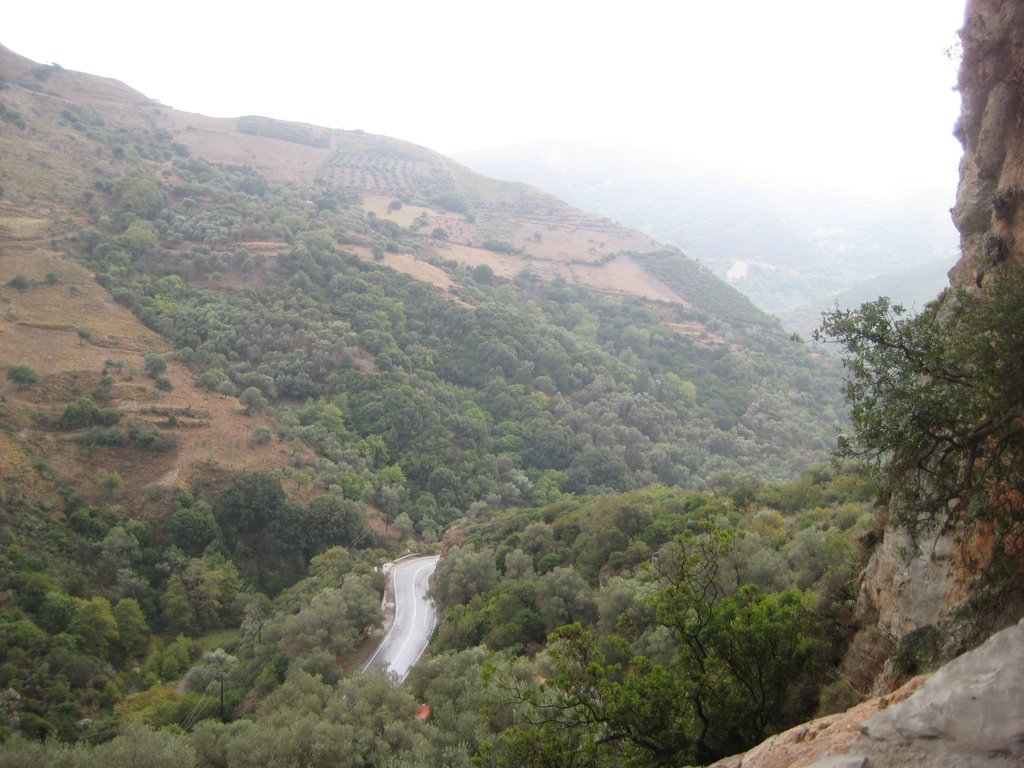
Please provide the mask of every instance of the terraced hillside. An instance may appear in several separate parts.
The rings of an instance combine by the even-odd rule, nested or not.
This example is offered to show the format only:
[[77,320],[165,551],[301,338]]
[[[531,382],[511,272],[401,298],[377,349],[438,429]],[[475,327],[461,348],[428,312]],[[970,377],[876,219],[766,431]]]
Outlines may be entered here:
[[[262,357],[253,348],[200,354],[197,340],[212,337],[212,328],[181,329],[185,316],[216,296],[218,303],[314,278],[330,280],[296,265],[332,253],[358,258],[363,272],[388,267],[439,288],[451,306],[467,309],[489,304],[502,284],[517,291],[544,327],[551,287],[578,286],[589,293],[568,292],[581,307],[576,319],[555,320],[564,332],[588,335],[623,365],[623,376],[649,376],[625,352],[646,357],[662,333],[670,347],[690,347],[689,373],[678,368],[671,374],[694,386],[698,405],[723,402],[717,385],[781,353],[797,369],[778,378],[785,386],[773,396],[817,423],[797,458],[773,462],[776,474],[789,474],[826,451],[835,420],[834,383],[810,390],[797,370],[818,371],[819,361],[787,342],[778,325],[686,257],[612,221],[588,215],[526,186],[486,179],[429,150],[396,139],[253,117],[218,119],[182,113],[149,100],[120,83],[31,62],[5,50],[0,57],[3,114],[0,222],[6,312],[1,363],[36,368],[45,379],[31,394],[50,420],[72,399],[87,395],[113,371],[104,362],[120,363],[108,399],[126,414],[148,424],[147,408],[175,415],[170,429],[182,434],[176,457],[138,479],[168,483],[202,462],[231,468],[292,463],[302,452],[248,444],[258,416],[228,398],[256,379],[228,372],[234,356],[258,371]],[[627,303],[622,311],[652,326],[641,331],[642,341],[602,340],[590,318],[612,310],[591,304],[599,295]],[[388,370],[363,321],[351,317],[340,361],[370,373]],[[591,376],[557,376],[536,360],[525,391],[572,398]],[[740,398],[706,423],[730,433],[724,442],[736,446],[758,437],[734,432],[757,398],[750,393],[756,373]],[[142,372],[146,353],[166,357],[171,390],[158,391]],[[193,385],[202,374],[233,380],[220,394]],[[569,361],[584,353],[581,339],[556,340]],[[9,384],[4,392],[11,403],[31,403],[30,394]],[[79,384],[51,392],[45,384],[52,376],[70,377]],[[736,355],[725,376],[709,375],[721,355]],[[690,459],[688,475],[699,479],[707,473],[706,459]],[[324,379],[313,378],[313,386],[294,390],[322,397]],[[282,394],[264,385],[263,396],[272,400]],[[537,383],[538,377],[556,382],[552,391]],[[709,430],[692,421],[707,445]],[[187,413],[210,414],[191,422]],[[764,419],[750,411],[750,424]],[[441,374],[456,383],[460,374]]]
[[0,522],[0,683],[19,695],[6,722],[28,738],[105,739],[134,717],[187,728],[213,713],[204,702],[200,649],[230,648],[243,660],[227,686],[231,711],[249,712],[292,672],[332,679],[355,667],[369,628],[380,622],[379,562],[409,548],[440,549],[462,521],[655,487],[698,496],[702,490],[743,496],[774,480],[789,480],[802,505],[817,498],[807,467],[826,459],[841,419],[838,371],[682,253],[532,189],[479,177],[436,153],[395,139],[251,116],[223,120],[177,112],[112,81],[34,63],[0,49]]

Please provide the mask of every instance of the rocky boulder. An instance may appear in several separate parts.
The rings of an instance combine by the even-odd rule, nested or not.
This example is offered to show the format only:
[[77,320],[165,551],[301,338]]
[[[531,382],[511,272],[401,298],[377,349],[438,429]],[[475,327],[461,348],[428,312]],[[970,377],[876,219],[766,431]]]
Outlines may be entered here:
[[1024,766],[1024,622],[995,634],[979,647],[951,661],[932,676],[917,677],[893,694],[868,701],[843,713],[812,721],[774,736],[750,751],[715,763],[713,768],[1006,768]]
[[873,717],[863,727],[865,752],[875,752],[883,745],[891,749],[907,748],[925,758],[930,755],[941,757],[942,761],[917,761],[917,765],[1024,765],[1024,622],[997,633],[976,649],[955,659],[943,667],[909,698]]

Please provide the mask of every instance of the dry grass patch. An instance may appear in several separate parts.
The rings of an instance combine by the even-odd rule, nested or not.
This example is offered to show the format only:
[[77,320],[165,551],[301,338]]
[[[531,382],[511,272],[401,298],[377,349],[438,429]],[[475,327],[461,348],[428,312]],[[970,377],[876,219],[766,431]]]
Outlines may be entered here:
[[[381,263],[399,272],[407,274],[416,279],[433,285],[445,291],[449,291],[455,285],[448,274],[443,270],[410,254],[404,254],[386,253]],[[351,251],[365,261],[373,261],[372,249],[364,246],[345,245],[345,249]]]
[[42,238],[46,236],[50,222],[44,219],[13,215],[0,215],[0,237],[6,240],[29,240]]
[[498,253],[482,248],[454,243],[436,250],[437,256],[443,259],[450,259],[472,267],[487,264],[497,276],[511,279],[525,269],[531,269],[541,276],[549,278],[558,275],[558,267],[551,262],[527,258],[519,255]]
[[598,261],[610,255],[624,251],[647,252],[660,249],[659,245],[649,238],[610,222],[603,222],[588,216],[565,220],[560,218],[530,218],[517,220],[512,242],[515,246],[536,257],[555,260]]
[[155,116],[156,124],[171,133],[175,141],[188,146],[194,155],[215,162],[251,166],[276,181],[306,185],[313,185],[323,164],[331,154],[331,150],[268,137],[242,133],[237,130],[237,119],[214,118],[162,108]]
[[0,430],[0,486],[9,499],[33,500],[38,505],[42,502],[47,502],[59,509],[60,499],[52,485],[41,477],[35,465],[39,462],[39,457],[27,451],[25,446]]
[[403,204],[401,208],[396,210],[389,207],[396,198],[390,196],[366,194],[362,196],[359,207],[368,213],[372,213],[381,218],[389,219],[405,229],[411,226],[417,217],[426,214],[428,217],[434,213],[431,209],[415,205]]
[[424,217],[427,223],[419,228],[418,233],[430,240],[435,229],[444,229],[450,241],[458,243],[471,243],[479,238],[479,233],[475,225],[467,221],[463,215],[422,206],[403,204],[402,208],[395,210],[388,207],[395,197],[375,195],[364,195],[360,205],[363,210],[380,218],[389,220],[408,230],[419,217]]
[[653,276],[631,258],[624,255],[619,255],[606,263],[598,266],[573,264],[570,268],[575,282],[605,293],[638,297],[656,301],[676,302],[685,306],[690,306],[683,298],[657,278]]

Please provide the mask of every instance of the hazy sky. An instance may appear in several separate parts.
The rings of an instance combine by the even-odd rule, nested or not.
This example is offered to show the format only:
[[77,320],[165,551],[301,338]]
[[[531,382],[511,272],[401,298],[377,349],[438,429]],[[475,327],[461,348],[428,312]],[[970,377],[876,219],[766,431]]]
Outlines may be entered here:
[[950,134],[960,103],[955,91],[955,63],[944,56],[963,20],[963,0],[685,0],[574,1],[346,0],[324,3],[305,0],[267,4],[184,0],[166,3],[54,1],[7,4],[0,43],[32,59],[122,80],[146,95],[179,109],[218,116],[259,114],[341,128],[359,128],[417,142],[447,154],[536,140],[563,139],[655,148],[753,173],[879,191],[955,187],[959,147]]

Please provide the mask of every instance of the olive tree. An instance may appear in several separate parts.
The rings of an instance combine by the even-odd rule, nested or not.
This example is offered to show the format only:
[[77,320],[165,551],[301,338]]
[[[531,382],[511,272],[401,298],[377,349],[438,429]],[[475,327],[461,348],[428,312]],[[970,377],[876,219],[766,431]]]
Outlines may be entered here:
[[1024,526],[1024,392],[1024,359],[1019,352],[1024,342],[1024,284],[1017,276],[994,280],[978,293],[962,290],[930,304],[916,317],[884,297],[855,309],[827,312],[816,338],[836,340],[845,351],[844,364],[848,372],[846,392],[855,432],[839,441],[839,455],[864,460],[878,472],[884,488],[894,496],[893,520],[915,535],[936,525],[963,534],[979,524],[992,527],[1001,542]]
[[7,370],[7,379],[13,383],[20,389],[29,387],[38,382],[38,374],[31,368],[27,366],[13,366]]

